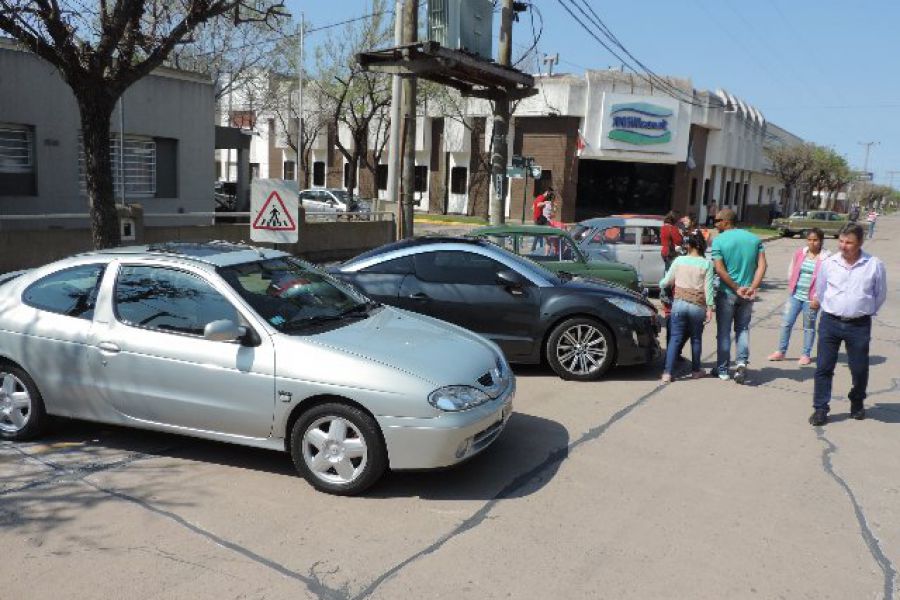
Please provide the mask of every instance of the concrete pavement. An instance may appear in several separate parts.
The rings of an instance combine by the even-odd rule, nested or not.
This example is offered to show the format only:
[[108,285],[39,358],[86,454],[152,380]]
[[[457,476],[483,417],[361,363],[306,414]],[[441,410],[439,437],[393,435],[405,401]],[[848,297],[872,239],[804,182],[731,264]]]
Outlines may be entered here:
[[[770,267],[766,286],[754,310],[749,385],[704,378],[657,385],[661,367],[616,369],[595,385],[562,382],[542,367],[516,367],[520,389],[509,428],[490,451],[460,468],[435,473],[393,473],[363,498],[336,498],[317,493],[294,475],[287,455],[182,438],[79,423],[62,423],[50,437],[31,444],[0,444],[0,595],[4,598],[773,598],[900,598],[900,473],[895,456],[900,455],[900,306],[898,290],[900,219],[881,220],[877,238],[864,247],[887,262],[890,296],[874,327],[868,418],[861,422],[846,419],[849,374],[844,363],[837,368],[832,423],[821,429],[809,426],[813,368],[764,361],[777,342],[788,257],[803,240],[776,240],[767,245]],[[707,366],[712,366],[714,327],[707,327],[704,344]],[[797,324],[788,357],[797,359],[802,335]]]

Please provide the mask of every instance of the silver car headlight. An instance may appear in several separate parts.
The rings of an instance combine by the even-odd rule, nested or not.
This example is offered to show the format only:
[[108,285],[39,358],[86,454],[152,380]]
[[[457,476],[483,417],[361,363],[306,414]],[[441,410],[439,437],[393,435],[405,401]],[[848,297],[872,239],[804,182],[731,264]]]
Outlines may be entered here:
[[651,317],[655,314],[652,309],[640,303],[625,298],[617,297],[608,297],[606,300],[623,311],[635,316],[642,317]]
[[486,393],[474,387],[466,385],[453,385],[440,388],[432,392],[428,398],[428,402],[437,409],[449,412],[455,412],[467,410],[473,408],[486,402],[492,399]]

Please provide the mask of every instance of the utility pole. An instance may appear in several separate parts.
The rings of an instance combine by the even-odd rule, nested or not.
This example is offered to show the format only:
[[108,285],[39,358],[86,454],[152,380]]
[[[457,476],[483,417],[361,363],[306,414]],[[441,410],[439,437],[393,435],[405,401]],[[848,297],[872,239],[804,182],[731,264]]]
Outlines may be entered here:
[[[507,184],[506,169],[508,158],[508,135],[510,118],[510,102],[508,93],[499,95],[495,100],[493,119],[491,168],[493,189],[492,202],[490,202],[490,223],[494,225],[503,224],[505,216],[505,201]],[[513,0],[503,0],[498,49],[498,65],[505,67],[511,66],[512,31],[513,11]]]
[[868,166],[869,156],[870,150],[873,145],[878,145],[881,143],[877,141],[871,141],[869,142],[858,142],[858,144],[866,147],[864,163],[863,172],[867,174],[868,172]]
[[[416,95],[417,81],[415,77],[410,75],[405,77],[402,82],[402,88],[404,119],[403,161],[402,170],[401,197],[402,207],[401,238],[413,238],[413,220],[415,176],[416,108]],[[417,40],[417,34],[418,0],[405,0],[403,11],[403,45],[413,45]]]
[[[398,196],[398,187],[401,161],[400,150],[401,90],[401,77],[395,73],[392,77],[392,89],[390,113],[390,126],[388,154],[388,176],[386,190],[387,201],[396,203],[395,216],[395,223],[402,228],[403,218],[403,212],[402,205]],[[394,43],[396,47],[402,45],[403,27],[403,13],[401,0],[395,0],[395,16]]]
[[298,122],[296,148],[297,160],[296,169],[296,173],[298,184],[298,188],[302,189],[305,185],[306,167],[303,152],[304,141],[303,134],[304,129],[303,116],[304,58],[304,39],[305,21],[304,14],[301,10],[300,17],[299,46],[298,59]]

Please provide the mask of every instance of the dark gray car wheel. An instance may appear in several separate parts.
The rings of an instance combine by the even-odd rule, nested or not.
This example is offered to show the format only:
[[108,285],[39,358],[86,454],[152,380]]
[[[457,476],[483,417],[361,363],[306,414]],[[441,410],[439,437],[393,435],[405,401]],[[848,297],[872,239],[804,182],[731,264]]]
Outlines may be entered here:
[[337,402],[332,402],[316,406],[305,412],[295,423],[291,431],[290,444],[292,459],[297,470],[312,486],[321,491],[338,495],[353,495],[361,493],[375,483],[387,469],[387,455],[384,443],[377,424],[372,417],[357,407]]
[[12,365],[0,363],[0,439],[19,441],[26,440],[36,437],[44,430],[48,419],[42,398],[34,382],[28,374],[20,368]]
[[564,380],[591,381],[601,378],[613,364],[615,355],[615,342],[612,334],[607,327],[598,321],[587,317],[577,317],[562,322],[554,328],[548,339],[546,350],[546,356],[549,364],[556,374]]

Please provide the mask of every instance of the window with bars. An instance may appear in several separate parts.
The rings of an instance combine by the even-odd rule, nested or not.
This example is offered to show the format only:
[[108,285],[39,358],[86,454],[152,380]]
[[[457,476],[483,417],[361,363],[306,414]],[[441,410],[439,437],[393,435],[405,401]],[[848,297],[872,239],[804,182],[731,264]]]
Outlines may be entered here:
[[30,127],[0,125],[0,173],[31,173],[34,169],[33,146],[33,136]]
[[283,164],[283,180],[296,180],[295,161],[285,161]]
[[[121,188],[121,175],[124,175],[125,195],[131,197],[153,197],[156,193],[156,161],[157,155],[155,141],[151,138],[132,136],[126,136],[124,142],[124,154],[120,154],[122,144],[120,136],[113,134],[110,141],[110,153],[114,192],[119,195]],[[79,170],[81,193],[86,194],[85,166],[83,140],[79,138]]]

